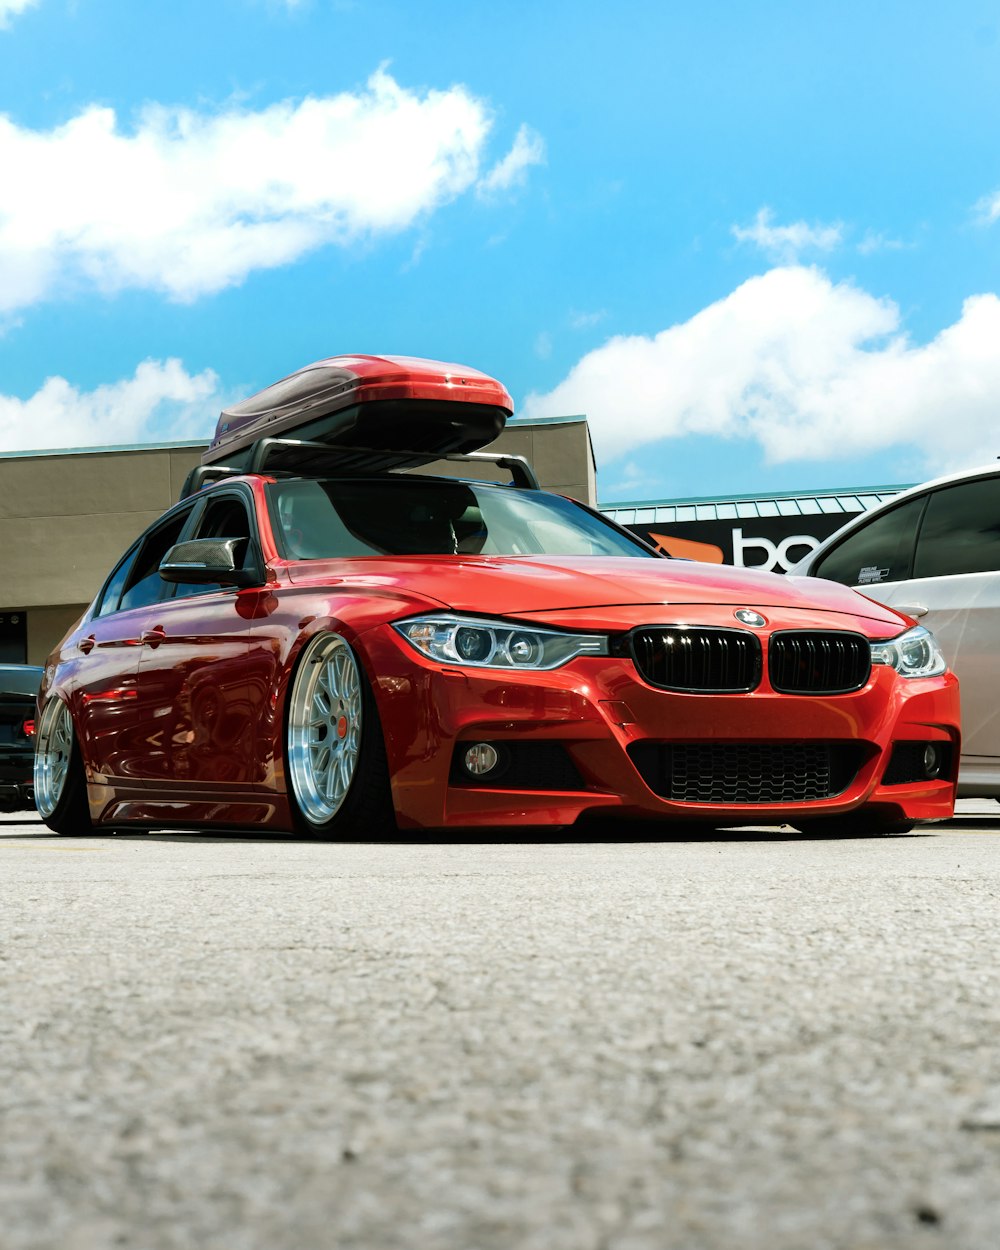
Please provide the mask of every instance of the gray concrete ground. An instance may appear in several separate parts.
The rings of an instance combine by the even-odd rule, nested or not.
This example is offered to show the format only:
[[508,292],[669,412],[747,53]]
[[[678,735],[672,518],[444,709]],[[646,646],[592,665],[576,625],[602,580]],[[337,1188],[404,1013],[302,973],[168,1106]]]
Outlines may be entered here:
[[1000,806],[965,803],[956,822],[897,839],[805,841],[778,829],[673,842],[331,845],[174,835],[73,839],[51,838],[37,820],[0,822],[0,1245],[5,1250],[382,1250],[895,1250],[990,1250],[1000,1244],[1000,993]]

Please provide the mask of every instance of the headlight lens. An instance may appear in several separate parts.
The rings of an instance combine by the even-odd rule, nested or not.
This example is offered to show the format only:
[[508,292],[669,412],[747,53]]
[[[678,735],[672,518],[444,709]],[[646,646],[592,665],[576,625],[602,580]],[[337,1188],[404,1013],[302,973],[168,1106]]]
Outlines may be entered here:
[[936,676],[946,671],[947,663],[932,633],[922,626],[917,626],[892,640],[871,642],[872,663],[891,666],[903,676],[910,678]]
[[393,623],[393,627],[418,651],[427,658],[442,663],[473,667],[523,669],[554,669],[580,655],[608,655],[608,640],[606,636],[573,634],[544,629],[528,629],[496,620],[440,614],[423,616]]

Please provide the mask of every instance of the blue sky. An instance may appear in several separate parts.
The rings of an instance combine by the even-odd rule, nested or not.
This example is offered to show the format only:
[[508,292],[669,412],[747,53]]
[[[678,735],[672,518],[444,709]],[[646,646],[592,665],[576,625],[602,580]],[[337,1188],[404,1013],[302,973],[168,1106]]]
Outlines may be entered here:
[[415,354],[473,365],[502,379],[525,417],[587,412],[596,444],[601,502],[915,481],[1000,455],[1000,12],[988,3],[654,3],[321,0],[0,0],[0,451],[209,437],[220,407],[319,357],[354,352]]

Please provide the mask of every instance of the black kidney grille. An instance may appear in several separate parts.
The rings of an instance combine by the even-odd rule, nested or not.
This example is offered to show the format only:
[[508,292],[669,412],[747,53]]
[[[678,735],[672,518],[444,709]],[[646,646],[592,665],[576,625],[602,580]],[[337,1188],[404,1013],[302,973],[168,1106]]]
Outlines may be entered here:
[[736,805],[772,805],[823,800],[844,792],[856,775],[865,755],[862,745],[850,743],[670,743],[640,742],[628,747],[629,754],[647,786],[662,797],[679,802]]
[[684,692],[737,693],[756,689],[761,677],[761,645],[756,635],[734,629],[697,628],[658,626],[636,630],[631,636],[632,655],[638,671],[647,682],[657,687]]
[[861,688],[869,679],[871,668],[871,650],[869,641],[862,635],[840,631],[781,631],[771,637],[768,652],[768,666],[771,685],[776,691],[788,693],[832,694],[850,692]]

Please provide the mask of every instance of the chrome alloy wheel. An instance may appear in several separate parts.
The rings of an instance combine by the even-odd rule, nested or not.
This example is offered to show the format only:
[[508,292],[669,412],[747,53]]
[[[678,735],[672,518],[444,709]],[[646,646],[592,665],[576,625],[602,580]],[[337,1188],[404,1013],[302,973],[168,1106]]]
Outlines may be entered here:
[[288,737],[288,760],[291,786],[303,816],[314,825],[325,824],[338,812],[346,797],[357,769],[360,753],[362,722],[362,688],[357,662],[348,644],[339,635],[323,635],[311,643],[298,669],[289,706]]
[[35,803],[38,811],[44,818],[52,815],[62,797],[68,777],[73,747],[73,728],[71,715],[67,706],[59,697],[52,697],[46,705],[41,715],[37,734],[34,767],[34,781]]

